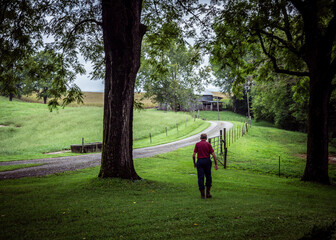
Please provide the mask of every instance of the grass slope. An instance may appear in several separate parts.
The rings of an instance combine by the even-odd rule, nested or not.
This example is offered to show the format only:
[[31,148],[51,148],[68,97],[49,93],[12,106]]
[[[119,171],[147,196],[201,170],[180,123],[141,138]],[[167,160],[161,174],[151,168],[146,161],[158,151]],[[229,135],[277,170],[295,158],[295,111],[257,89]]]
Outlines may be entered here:
[[[0,123],[8,127],[0,127],[0,161],[17,160],[37,158],[55,157],[60,155],[47,156],[42,153],[57,151],[64,149],[69,149],[71,144],[81,144],[82,138],[87,142],[93,142],[102,141],[102,129],[103,109],[100,107],[68,107],[50,113],[48,109],[44,104],[30,103],[18,101],[9,102],[6,98],[0,97]],[[195,121],[188,115],[181,113],[165,113],[161,111],[151,110],[145,110],[140,112],[134,111],[134,122],[133,135],[135,147],[143,147],[173,141],[201,131],[206,128],[209,124],[200,120]],[[153,136],[152,143],[150,143],[149,136],[149,132]],[[168,130],[168,137],[166,137],[165,132],[166,126]],[[179,127],[179,131],[176,131],[176,123]],[[61,156],[74,154],[68,153]],[[184,125],[187,119],[187,126]]]
[[[83,103],[84,101],[84,106],[90,106],[103,107],[104,105],[104,93],[102,92],[83,92],[84,96]],[[144,108],[153,108],[157,106],[157,103],[152,101],[153,100],[144,97],[144,93],[135,93],[134,96],[136,100],[141,102],[144,104]],[[37,94],[32,94],[28,96],[22,96],[21,100],[28,102],[39,103],[43,103],[43,99],[38,99],[36,95]],[[74,107],[83,106],[83,104],[71,103],[70,106]]]
[[135,159],[135,165],[138,173],[144,180],[134,182],[116,179],[97,179],[99,168],[94,168],[39,178],[31,178],[0,181],[0,223],[3,229],[0,234],[0,239],[199,239],[297,239],[310,232],[314,226],[320,227],[329,226],[336,220],[335,186],[325,186],[309,183],[301,182],[296,178],[280,178],[276,176],[231,168],[213,171],[213,199],[201,200],[197,186],[196,171],[192,166],[191,157],[193,146],[151,158]]
[[[333,225],[336,220],[336,185],[327,186],[299,181],[304,168],[303,160],[297,156],[305,152],[305,134],[254,125],[247,134],[233,143],[229,148],[227,170],[221,168],[217,171],[213,171],[213,199],[201,200],[198,192],[196,171],[192,166],[191,158],[193,146],[188,147],[154,157],[134,160],[136,171],[145,180],[133,182],[126,180],[97,178],[99,167],[43,177],[0,181],[0,223],[2,227],[0,239],[234,239],[298,239],[304,236],[317,234],[316,239],[336,238]],[[277,165],[272,162],[274,157],[277,164],[277,155],[281,155],[284,166],[282,177],[277,176]],[[330,164],[330,174],[334,180],[336,169]]]

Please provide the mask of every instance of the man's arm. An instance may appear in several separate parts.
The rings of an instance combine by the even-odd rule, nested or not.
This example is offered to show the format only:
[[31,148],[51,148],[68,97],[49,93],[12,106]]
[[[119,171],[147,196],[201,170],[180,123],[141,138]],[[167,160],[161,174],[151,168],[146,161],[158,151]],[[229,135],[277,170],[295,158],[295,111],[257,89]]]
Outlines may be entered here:
[[196,168],[196,164],[195,159],[196,153],[194,151],[192,158],[193,158],[194,168]]
[[215,170],[219,170],[218,169],[217,159],[216,156],[214,152],[210,153],[212,154],[215,164]]

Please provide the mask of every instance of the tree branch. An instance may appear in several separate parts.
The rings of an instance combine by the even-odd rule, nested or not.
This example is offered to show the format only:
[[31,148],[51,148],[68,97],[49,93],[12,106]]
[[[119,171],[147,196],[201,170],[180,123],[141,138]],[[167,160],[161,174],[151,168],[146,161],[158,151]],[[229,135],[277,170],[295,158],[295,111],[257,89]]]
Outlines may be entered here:
[[323,41],[328,47],[328,48],[332,47],[336,34],[336,12],[334,12],[334,16],[330,21],[327,28],[326,33],[323,39]]
[[[63,48],[63,53],[64,52],[65,48],[66,49],[69,42],[70,36],[71,36],[78,30],[79,26],[85,23],[90,22],[96,23],[97,25],[102,26],[103,24],[103,23],[98,21],[94,19],[86,19],[84,20],[83,20],[77,23],[74,27],[69,33]],[[63,54],[62,52],[62,56]]]
[[90,22],[96,23],[97,25],[102,26],[103,24],[103,23],[98,21],[94,19],[86,19],[84,20],[83,20],[77,23],[74,27],[69,34],[71,35],[77,31],[79,26],[85,23]]
[[195,13],[185,6],[184,5],[182,2],[183,1],[178,0],[177,1],[181,7],[189,13],[196,18],[197,18],[197,19],[203,26],[204,27],[208,26],[195,14]]
[[271,61],[273,65],[273,68],[276,73],[281,73],[296,76],[309,76],[309,72],[301,72],[293,71],[285,69],[281,69],[277,64],[276,58],[270,53],[268,52],[267,51],[260,33],[257,33],[262,49],[264,53]]
[[302,0],[290,0],[291,3],[292,1],[292,3],[298,11],[302,14],[303,10],[303,8],[304,4],[303,4]]
[[292,42],[293,40],[293,38],[290,31],[290,27],[289,18],[286,10],[286,6],[284,5],[282,5],[281,8],[281,10],[284,16],[285,28],[283,29],[286,35],[288,41]]
[[256,31],[274,39],[281,43],[289,50],[299,57],[301,57],[301,55],[299,51],[288,42],[285,40],[281,38],[280,37],[266,31],[259,29],[255,29]]

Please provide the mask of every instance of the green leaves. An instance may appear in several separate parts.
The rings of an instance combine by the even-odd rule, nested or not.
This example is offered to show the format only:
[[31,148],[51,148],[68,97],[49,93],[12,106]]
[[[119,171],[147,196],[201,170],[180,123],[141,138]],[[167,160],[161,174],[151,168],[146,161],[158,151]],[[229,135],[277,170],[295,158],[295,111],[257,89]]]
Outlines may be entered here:
[[160,103],[168,104],[172,109],[176,110],[181,106],[187,107],[195,98],[195,93],[201,90],[203,84],[208,78],[209,69],[201,67],[202,58],[198,49],[191,47],[186,47],[183,43],[175,42],[171,38],[169,47],[151,44],[152,39],[145,38],[145,41],[143,42],[141,67],[137,77],[137,82],[138,88],[141,88],[146,91],[146,97],[152,97],[156,101]]

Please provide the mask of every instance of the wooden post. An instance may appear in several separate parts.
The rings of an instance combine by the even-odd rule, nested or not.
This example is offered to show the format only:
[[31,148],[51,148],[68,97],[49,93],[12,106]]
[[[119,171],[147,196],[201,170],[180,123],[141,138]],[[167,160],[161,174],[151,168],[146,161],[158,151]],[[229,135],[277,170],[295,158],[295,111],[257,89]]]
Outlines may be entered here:
[[223,154],[223,132],[224,131],[220,130],[220,140],[219,138],[220,146],[220,154]]
[[224,169],[226,169],[227,155],[227,147],[226,140],[227,142],[226,133],[226,128],[224,128]]
[[152,140],[151,133],[149,133],[150,143],[152,143]]
[[246,131],[247,133],[248,131],[248,123],[246,121],[246,127],[245,125]]
[[230,129],[229,128],[228,137],[228,146],[230,146],[231,136],[230,138],[232,130]]
[[167,135],[167,127],[165,127],[166,137]]
[[80,152],[84,153],[84,138],[82,138],[82,150],[81,148],[82,151]]

